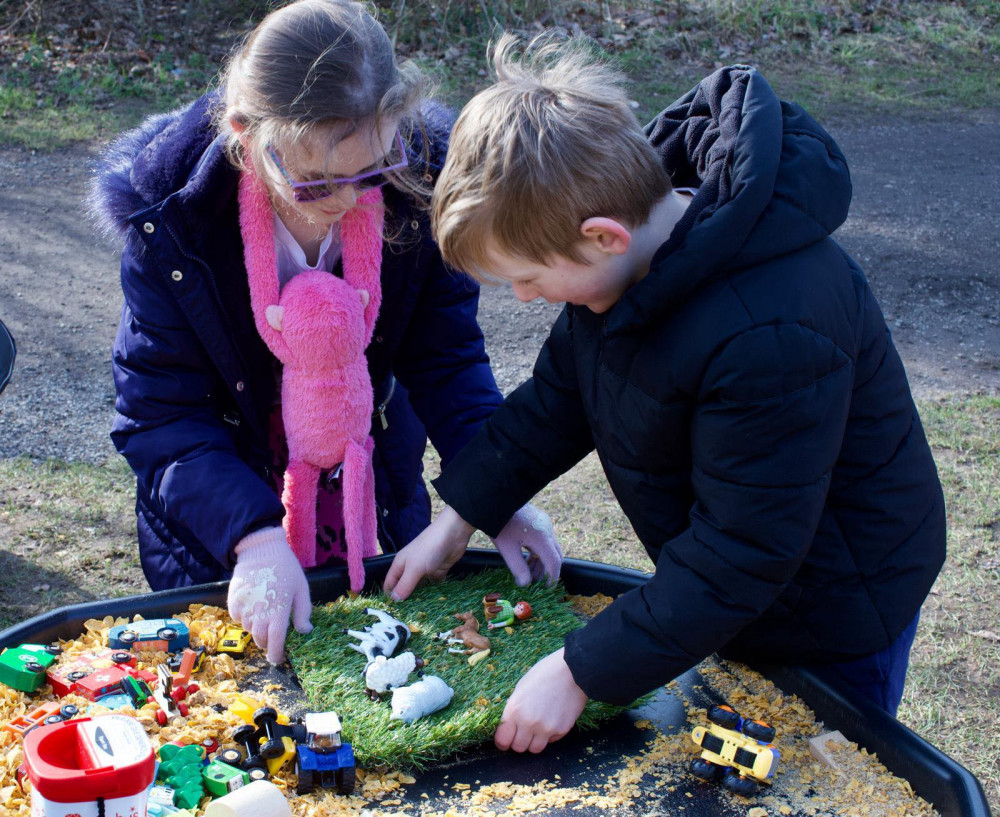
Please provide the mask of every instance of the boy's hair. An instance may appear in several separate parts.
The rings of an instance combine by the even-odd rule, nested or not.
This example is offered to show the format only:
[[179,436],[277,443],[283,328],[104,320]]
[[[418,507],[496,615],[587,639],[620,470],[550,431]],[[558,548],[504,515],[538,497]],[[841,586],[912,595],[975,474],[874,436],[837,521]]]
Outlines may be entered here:
[[[313,134],[322,133],[330,137],[332,149],[340,140],[366,127],[377,133],[383,122],[399,121],[404,131],[419,122],[419,108],[425,88],[423,77],[411,62],[397,63],[390,38],[362,3],[352,0],[299,0],[269,13],[229,58],[220,77],[223,99],[213,115],[217,129],[227,135],[227,151],[236,168],[246,170],[248,155],[255,168],[279,185],[284,181],[267,157],[266,146],[273,145],[279,152]],[[227,125],[232,118],[244,126],[243,134],[234,133]],[[402,186],[424,193],[416,181],[409,185],[404,177]]]
[[452,133],[446,164],[436,185],[432,201],[432,227],[446,262],[480,279],[485,279],[487,243],[507,254],[545,265],[558,255],[580,263],[580,224],[589,217],[606,216],[634,227],[646,222],[655,203],[671,192],[671,182],[633,114],[621,74],[588,54],[580,44],[534,40],[519,60],[514,52],[518,40],[505,33],[491,50],[496,83],[474,96],[461,112]]

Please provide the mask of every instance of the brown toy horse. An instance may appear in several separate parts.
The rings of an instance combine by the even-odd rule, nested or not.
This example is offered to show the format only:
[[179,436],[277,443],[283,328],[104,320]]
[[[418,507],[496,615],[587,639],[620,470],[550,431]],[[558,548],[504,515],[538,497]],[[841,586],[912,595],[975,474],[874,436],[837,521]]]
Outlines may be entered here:
[[490,649],[490,642],[488,638],[480,633],[480,624],[471,611],[455,614],[455,618],[463,623],[449,631],[437,634],[436,638],[453,645],[461,644],[464,648],[450,647],[448,652],[469,655]]

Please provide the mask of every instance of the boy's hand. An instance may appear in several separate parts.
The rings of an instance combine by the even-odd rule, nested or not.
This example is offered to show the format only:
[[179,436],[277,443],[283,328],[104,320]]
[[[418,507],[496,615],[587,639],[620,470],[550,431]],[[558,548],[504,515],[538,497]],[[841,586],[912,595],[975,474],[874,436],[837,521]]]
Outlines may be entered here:
[[502,750],[541,752],[548,744],[561,738],[574,726],[588,699],[585,693],[576,684],[560,649],[537,662],[521,679],[506,705],[495,738],[495,745]]
[[442,580],[450,569],[463,555],[475,528],[468,524],[450,506],[446,506],[435,520],[411,542],[398,552],[391,565],[382,588],[396,600],[406,599],[423,579]]
[[[555,535],[549,514],[527,503],[511,519],[492,541],[507,565],[519,587],[540,579],[543,575],[548,577],[548,583],[550,587],[558,580],[563,556]],[[523,550],[529,551],[526,558]]]
[[266,651],[267,660],[273,664],[281,664],[285,658],[284,647],[290,615],[295,628],[302,634],[313,630],[309,618],[312,610],[309,586],[302,567],[287,542],[283,528],[276,526],[257,531],[246,536],[236,548],[237,560],[230,584],[227,602],[230,615],[246,630],[251,632],[257,646]]

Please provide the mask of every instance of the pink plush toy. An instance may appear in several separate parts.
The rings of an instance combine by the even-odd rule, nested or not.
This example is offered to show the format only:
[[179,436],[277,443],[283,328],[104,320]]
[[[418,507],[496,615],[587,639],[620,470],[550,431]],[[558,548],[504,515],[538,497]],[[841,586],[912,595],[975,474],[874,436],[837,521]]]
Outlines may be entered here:
[[364,351],[371,339],[381,300],[380,276],[383,212],[379,190],[366,192],[340,222],[344,280],[324,271],[305,271],[292,278],[279,294],[273,235],[273,213],[265,192],[252,173],[244,173],[240,190],[240,215],[255,322],[263,340],[283,365],[282,386],[282,417],[288,445],[289,462],[284,478],[283,504],[286,510],[284,525],[289,544],[304,568],[316,564],[316,505],[319,474],[342,463],[343,513],[351,589],[357,593],[364,585],[363,559],[378,552],[372,461],[373,442],[369,435],[373,405],[373,392]]

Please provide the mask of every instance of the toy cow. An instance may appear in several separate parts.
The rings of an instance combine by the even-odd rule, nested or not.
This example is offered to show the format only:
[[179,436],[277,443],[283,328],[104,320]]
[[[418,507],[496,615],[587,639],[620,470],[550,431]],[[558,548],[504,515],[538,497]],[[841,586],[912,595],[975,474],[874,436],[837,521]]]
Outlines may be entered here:
[[374,661],[377,656],[391,657],[408,643],[411,634],[407,625],[393,617],[384,611],[369,607],[364,610],[367,615],[376,616],[380,621],[367,626],[361,631],[345,629],[344,633],[358,639],[359,643],[348,645],[353,649],[365,655],[369,664]]

